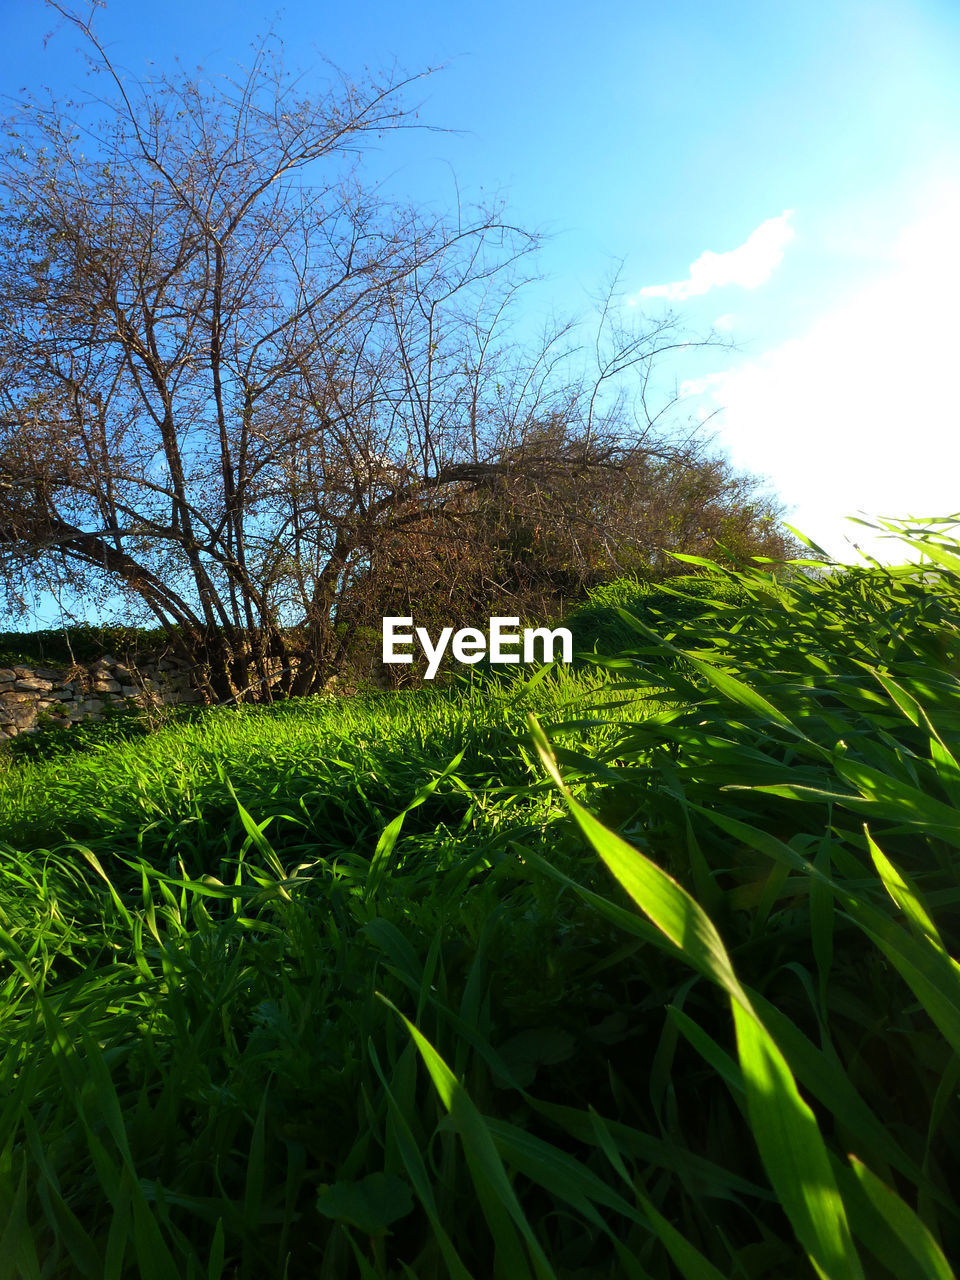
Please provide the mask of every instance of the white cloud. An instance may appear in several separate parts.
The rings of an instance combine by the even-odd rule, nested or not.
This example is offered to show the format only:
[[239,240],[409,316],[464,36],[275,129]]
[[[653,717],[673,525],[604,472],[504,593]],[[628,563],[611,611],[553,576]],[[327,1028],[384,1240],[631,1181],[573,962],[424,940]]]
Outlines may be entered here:
[[770,351],[757,360],[689,382],[686,388],[712,405],[723,404],[723,437],[736,464],[768,475],[782,496],[797,507],[791,521],[838,555],[849,541],[861,541],[875,554],[889,555],[889,542],[880,543],[844,519],[861,512],[898,517],[948,515],[960,509],[960,415],[957,392],[957,353],[960,343],[960,188],[943,193],[931,211],[900,234],[891,270],[817,321],[807,333]]
[[734,314],[729,312],[717,317],[713,322],[713,328],[722,332],[729,332],[733,329],[736,318]]
[[681,301],[704,294],[713,288],[731,285],[752,289],[766,282],[782,260],[785,247],[795,234],[790,222],[793,210],[786,210],[781,215],[767,220],[754,230],[743,244],[729,252],[719,253],[708,250],[690,265],[688,279],[663,285],[645,286],[636,297],[660,297],[673,301]]

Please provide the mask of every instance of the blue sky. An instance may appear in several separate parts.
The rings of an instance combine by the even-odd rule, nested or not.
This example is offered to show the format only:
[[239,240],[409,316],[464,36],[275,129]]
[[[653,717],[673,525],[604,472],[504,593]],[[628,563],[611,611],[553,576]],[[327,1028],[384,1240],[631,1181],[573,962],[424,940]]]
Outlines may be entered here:
[[[324,56],[351,73],[398,65],[411,72],[445,63],[445,69],[418,85],[423,120],[456,131],[389,137],[378,160],[397,187],[417,199],[450,201],[455,181],[469,197],[502,191],[517,222],[552,233],[541,264],[550,277],[539,302],[558,311],[581,310],[616,262],[623,260],[624,308],[673,309],[695,330],[717,323],[740,349],[694,353],[675,370],[702,416],[725,406],[711,424],[736,466],[766,475],[792,510],[791,520],[838,555],[850,556],[848,538],[865,541],[847,514],[946,515],[960,509],[960,420],[952,372],[960,362],[960,7],[952,0],[712,1],[573,3],[363,3],[291,0],[280,10],[219,0],[115,0],[99,13],[98,27],[116,61],[140,76],[173,60],[218,71],[249,58],[250,42],[274,20],[290,63],[321,71]],[[0,90],[9,95],[44,83],[61,93],[85,81],[76,39],[40,0],[0,0]]]

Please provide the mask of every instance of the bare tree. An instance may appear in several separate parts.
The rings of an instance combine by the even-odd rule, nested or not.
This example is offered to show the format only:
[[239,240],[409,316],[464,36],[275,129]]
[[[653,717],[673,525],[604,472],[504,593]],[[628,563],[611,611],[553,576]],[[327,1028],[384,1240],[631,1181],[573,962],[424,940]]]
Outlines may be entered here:
[[[527,261],[537,239],[506,222],[500,208],[460,209],[450,218],[389,202],[358,168],[362,150],[387,131],[416,124],[402,97],[411,80],[338,81],[316,93],[284,72],[270,40],[261,46],[248,72],[217,84],[179,74],[144,83],[121,76],[88,21],[54,3],[52,7],[83,34],[107,95],[77,103],[29,100],[12,123],[13,144],[0,163],[0,556],[11,593],[42,569],[47,580],[144,605],[197,666],[211,699],[268,695],[270,672],[282,669],[281,690],[301,694],[319,687],[342,656],[349,600],[384,547],[462,530],[511,474],[539,493],[552,477],[623,465],[625,458],[674,454],[629,418],[624,400],[604,392],[630,369],[644,370],[679,341],[670,319],[615,338],[591,377],[574,371],[569,328],[562,326],[531,349],[518,344],[508,322],[517,297],[532,277]],[[563,442],[542,430],[544,422],[564,422]]]

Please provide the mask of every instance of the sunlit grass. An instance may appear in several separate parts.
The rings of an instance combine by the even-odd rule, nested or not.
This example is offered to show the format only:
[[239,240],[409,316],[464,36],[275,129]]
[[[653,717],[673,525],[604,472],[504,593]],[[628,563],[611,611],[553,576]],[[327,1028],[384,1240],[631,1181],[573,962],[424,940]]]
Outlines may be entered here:
[[947,1277],[960,1252],[960,1114],[960,968],[956,963],[960,917],[960,547],[926,533],[927,572],[873,568],[783,582],[706,567],[695,596],[662,593],[627,618],[608,670],[414,695],[302,702],[264,711],[221,711],[125,744],[10,768],[0,781],[0,945],[3,949],[0,1157],[0,1271],[15,1276],[603,1277]]

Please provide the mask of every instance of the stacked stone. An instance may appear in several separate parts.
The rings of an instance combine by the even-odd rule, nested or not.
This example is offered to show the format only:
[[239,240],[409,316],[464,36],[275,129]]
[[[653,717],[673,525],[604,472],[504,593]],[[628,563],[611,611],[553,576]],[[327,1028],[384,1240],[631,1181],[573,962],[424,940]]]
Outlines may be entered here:
[[[36,727],[38,715],[56,703],[75,700],[75,683],[65,679],[65,672],[41,667],[15,666],[11,668],[0,668],[0,740],[12,737],[21,732],[30,731]],[[69,718],[57,716],[61,723],[70,723]]]
[[109,653],[90,665],[62,668],[19,665],[0,669],[0,741],[45,727],[68,726],[84,719],[100,719],[106,708],[130,705],[197,703],[203,699],[192,685],[190,664],[172,656],[146,664],[135,672]]
[[146,689],[156,703],[166,705],[192,704],[202,701],[201,695],[193,686],[192,666],[182,659],[173,655],[167,655],[153,664],[148,664],[144,671]]
[[[23,733],[32,733],[44,727],[66,726],[88,719],[100,720],[107,707],[196,704],[205,700],[194,684],[194,669],[189,662],[171,653],[164,653],[131,669],[113,655],[107,654],[92,663],[64,668],[19,665],[0,669],[0,742]],[[328,695],[350,695],[356,691],[356,685],[344,677],[332,676],[324,689]],[[272,683],[280,678],[283,668],[279,659],[270,659],[268,667]],[[375,679],[375,683],[387,688],[386,681]]]

